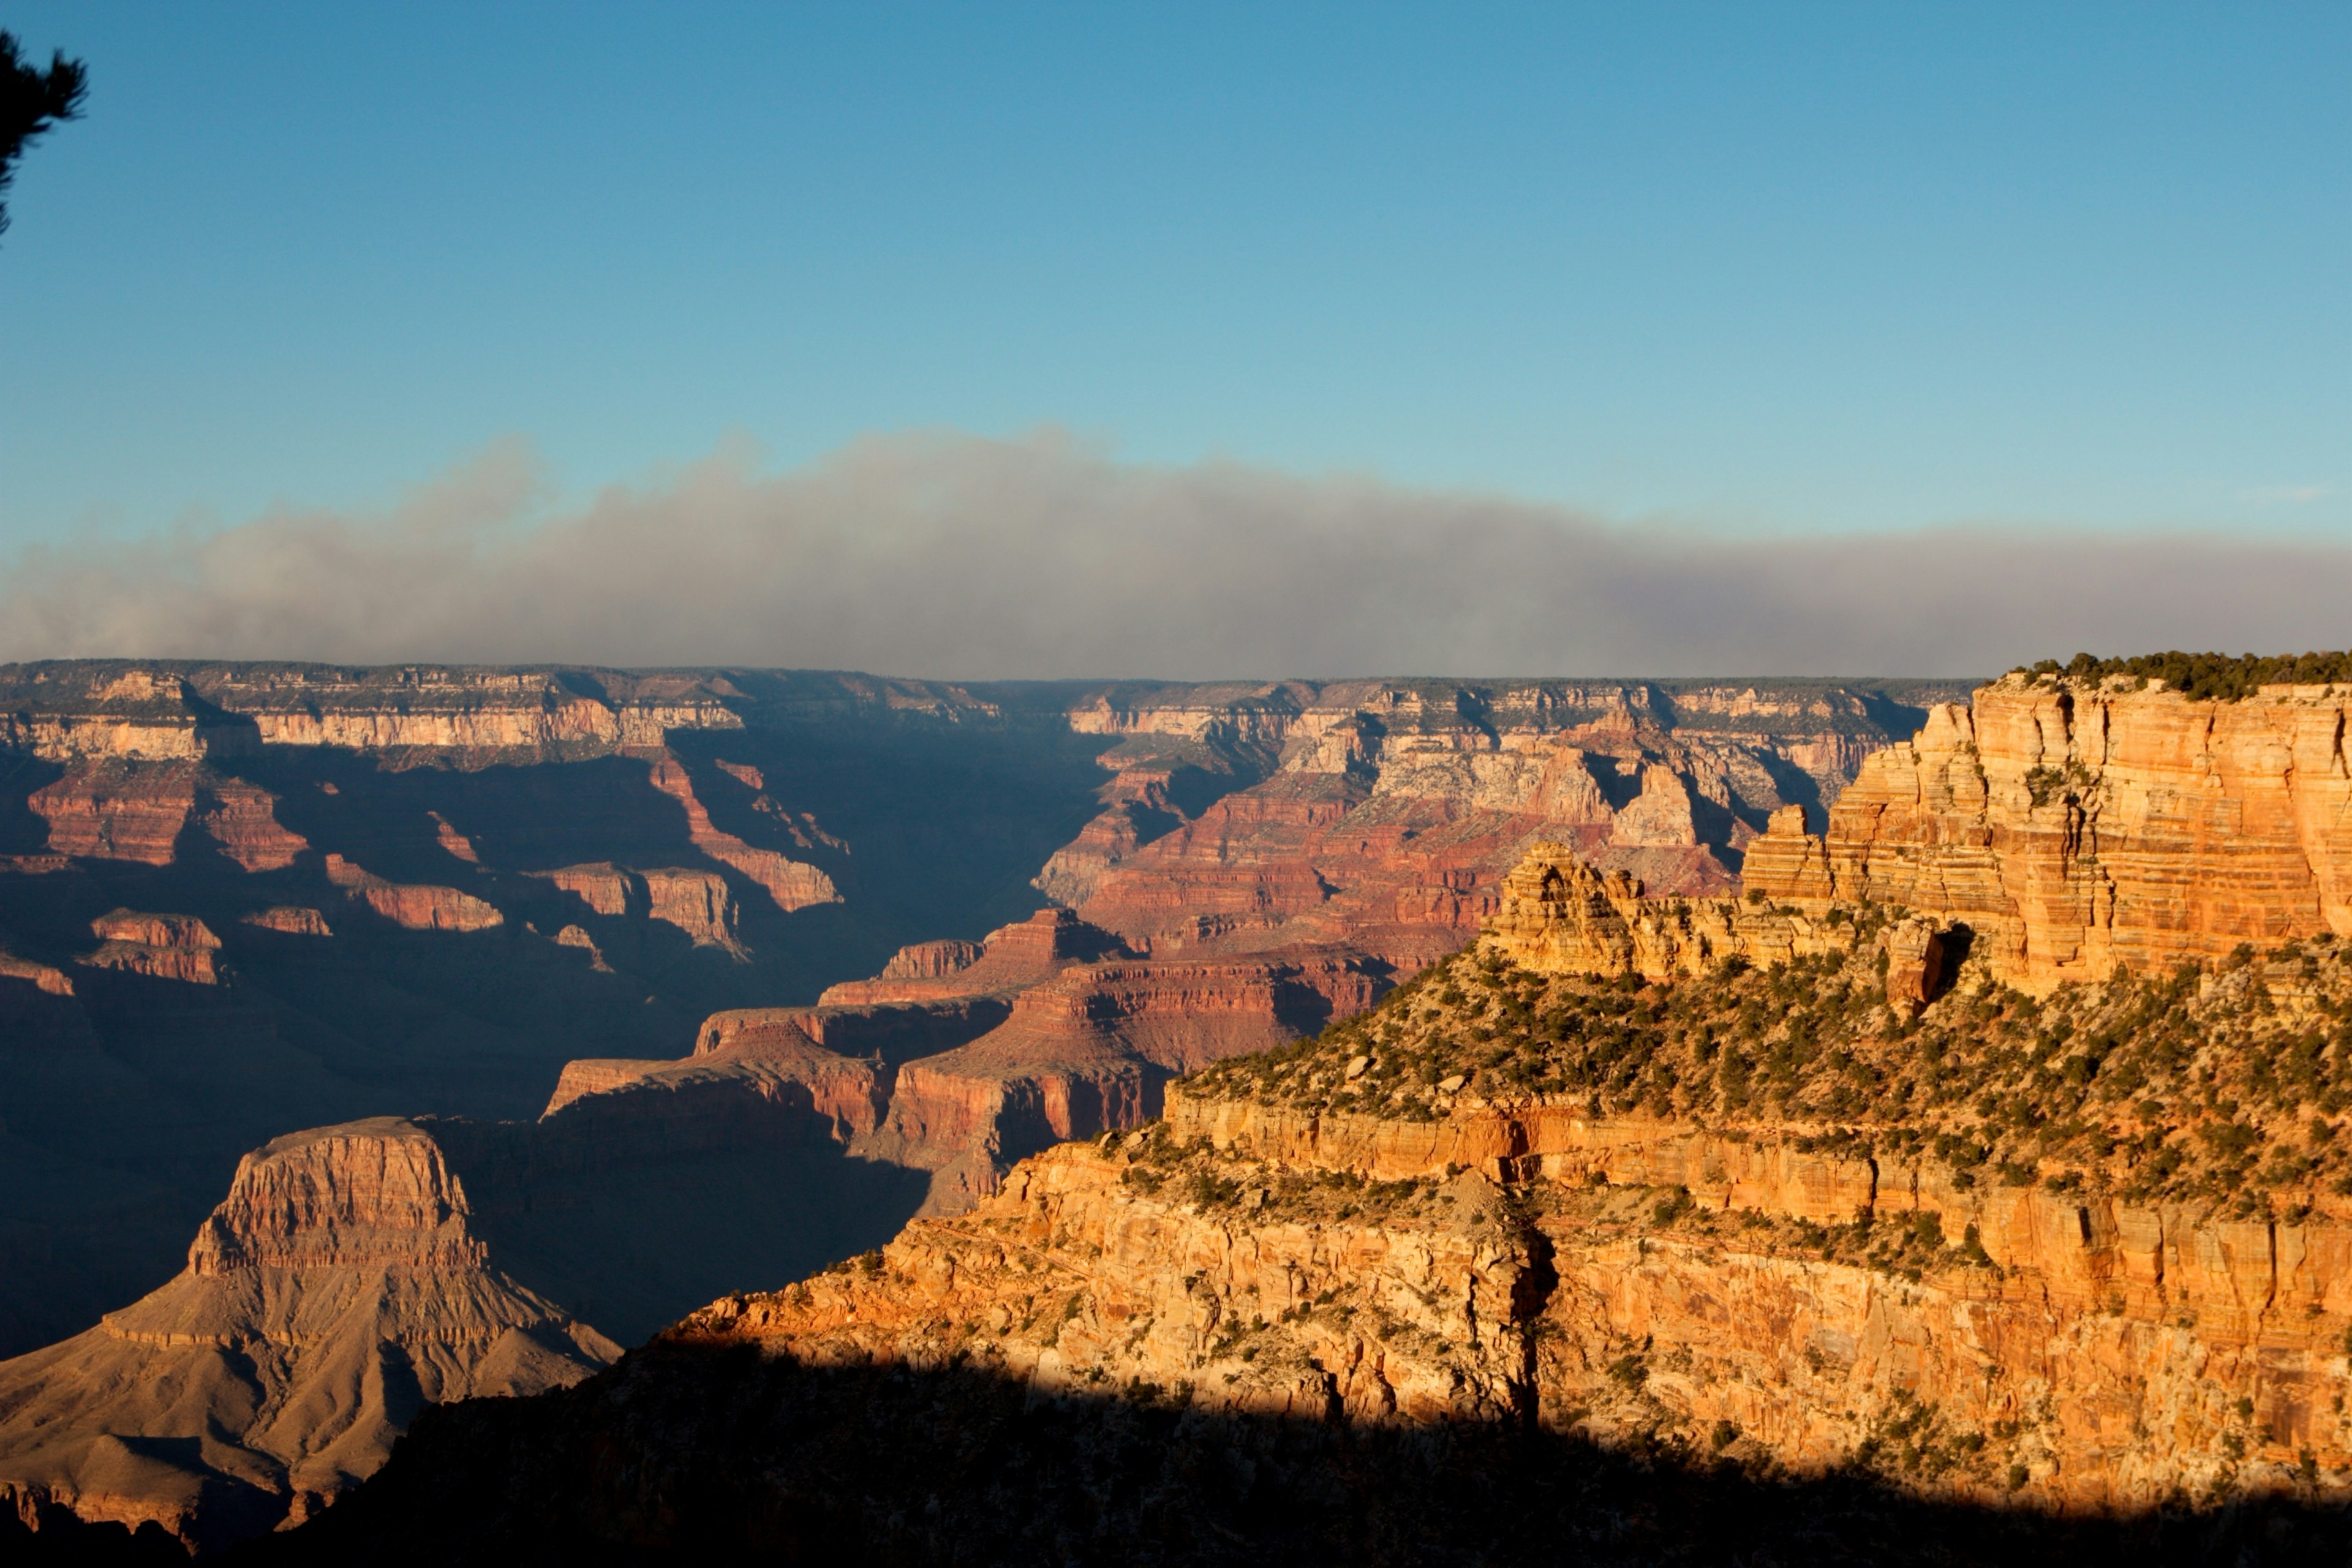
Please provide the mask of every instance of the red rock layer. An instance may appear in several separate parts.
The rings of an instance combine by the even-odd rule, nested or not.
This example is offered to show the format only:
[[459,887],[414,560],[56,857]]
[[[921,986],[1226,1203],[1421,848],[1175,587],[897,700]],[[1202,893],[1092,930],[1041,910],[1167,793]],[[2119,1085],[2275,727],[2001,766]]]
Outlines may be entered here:
[[1497,907],[1500,880],[1536,838],[1564,839],[1603,866],[1631,870],[1661,893],[1704,894],[1727,889],[1732,880],[1715,847],[1700,839],[1692,757],[1659,731],[1591,733],[1581,731],[1549,736],[1506,736],[1507,744],[1447,737],[1387,743],[1375,764],[1339,773],[1289,767],[1264,784],[1228,796],[1097,876],[1081,913],[1150,951],[1236,951],[1343,943],[1407,969],[1459,947]]
[[742,949],[736,933],[737,907],[723,878],[717,873],[680,868],[656,868],[641,873],[647,893],[649,917],[684,930],[698,945],[717,946],[740,954]]
[[120,908],[89,922],[92,933],[106,941],[218,950],[221,941],[200,919],[190,915],[144,913]]
[[601,861],[530,874],[579,896],[596,913],[609,917],[638,917],[661,921],[685,931],[698,945],[714,945],[740,954],[743,952],[737,931],[738,905],[720,873],[676,867],[637,870]]
[[0,980],[26,984],[47,995],[68,997],[75,994],[70,978],[59,970],[0,951]]
[[327,855],[325,870],[330,880],[383,918],[407,929],[472,932],[502,925],[504,916],[488,902],[455,889],[441,886],[394,884],[362,870],[338,854]]
[[966,971],[978,962],[984,951],[981,943],[957,940],[943,940],[916,943],[902,948],[886,963],[878,977],[882,980],[940,979]]
[[1066,910],[1049,909],[991,933],[967,963],[958,963],[971,945],[960,942],[919,944],[897,953],[877,980],[840,983],[824,990],[820,999],[826,1005],[866,1006],[924,1002],[959,996],[1014,992],[1041,983],[1068,965],[1110,952],[1123,951],[1117,941]]
[[997,996],[971,995],[928,1002],[886,1005],[823,1005],[808,1008],[762,1008],[725,1011],[709,1016],[698,1033],[694,1055],[710,1056],[743,1044],[769,1038],[800,1039],[844,1056],[868,1056],[891,1065],[952,1048],[998,1026],[1010,1015],[1010,1005]]
[[197,819],[200,826],[219,846],[222,853],[248,873],[284,869],[310,847],[305,839],[280,826],[274,814],[277,797],[259,787],[237,779],[213,777],[204,781]]
[[690,842],[703,853],[742,874],[767,891],[779,909],[788,912],[816,904],[841,901],[833,882],[822,869],[752,846],[713,826],[683,764],[665,751],[652,761],[650,777],[655,787],[677,799],[686,811]]
[[32,793],[26,804],[47,822],[49,849],[61,855],[131,861],[157,866],[171,864],[178,837],[195,805],[197,769],[195,763],[90,761],[72,763],[64,776]]
[[221,945],[218,937],[198,918],[184,915],[142,913],[120,908],[91,921],[91,929],[104,945],[79,961],[89,967],[121,970],[157,978],[205,984],[218,984],[216,953]]
[[436,824],[436,842],[443,850],[457,858],[470,864],[479,864],[479,856],[470,839],[436,811],[427,814]]
[[[2073,1510],[2152,1507],[2188,1491],[2262,1492],[2293,1471],[2340,1499],[2352,1453],[2342,1407],[2342,1326],[2352,1302],[2352,1232],[2322,1223],[2271,1228],[2119,1210],[2028,1189],[1950,1193],[1780,1142],[1726,1141],[1690,1128],[1574,1122],[1538,1127],[1473,1114],[1470,1125],[1282,1124],[1176,1099],[1180,1131],[1214,1138],[1230,1197],[1220,1202],[1095,1146],[1066,1145],[1022,1164],[972,1216],[913,1222],[870,1271],[825,1275],[775,1295],[725,1300],[679,1326],[680,1338],[751,1342],[811,1363],[990,1366],[1046,1393],[1144,1383],[1194,1408],[1406,1426],[1522,1419],[1611,1441],[1708,1440],[1803,1476],[1861,1465],[1892,1423],[1924,1413],[1948,1442],[1948,1464],[1888,1474],[1899,1485],[1955,1498]],[[1780,1250],[1739,1228],[1711,1237],[1648,1233],[1640,1218],[1655,1184],[1754,1214],[1828,1221],[1938,1214],[1948,1235],[1970,1223],[1997,1268],[1947,1264],[1915,1277]],[[1301,1169],[1424,1182],[1412,1200],[1333,1214],[1294,1179]],[[1557,1171],[1571,1184],[1515,1224],[1490,1179],[1451,1170],[1465,1158],[1519,1175]]]
[[647,903],[641,880],[634,872],[605,861],[529,874],[580,897],[595,913],[609,917],[645,913]]

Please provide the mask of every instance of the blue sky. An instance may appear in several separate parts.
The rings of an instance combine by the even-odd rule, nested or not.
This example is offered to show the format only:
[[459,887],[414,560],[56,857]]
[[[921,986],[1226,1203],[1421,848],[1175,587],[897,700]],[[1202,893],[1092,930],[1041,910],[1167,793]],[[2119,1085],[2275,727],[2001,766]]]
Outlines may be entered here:
[[0,244],[0,548],[239,522],[273,505],[370,507],[509,436],[537,447],[554,505],[749,438],[772,470],[797,468],[865,434],[940,428],[1007,437],[1053,425],[1145,464],[1212,458],[1559,502],[1636,528],[1669,521],[1748,535],[1975,523],[2352,537],[2352,5],[136,5],[7,0],[0,25],[89,62],[90,110],[26,155]]

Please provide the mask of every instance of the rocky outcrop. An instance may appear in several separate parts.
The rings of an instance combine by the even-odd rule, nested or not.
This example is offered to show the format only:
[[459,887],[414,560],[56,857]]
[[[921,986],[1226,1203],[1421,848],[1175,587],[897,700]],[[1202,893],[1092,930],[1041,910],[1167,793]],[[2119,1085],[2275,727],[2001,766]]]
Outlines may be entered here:
[[291,866],[309,847],[307,840],[285,828],[276,818],[277,797],[260,787],[233,777],[205,777],[200,789],[196,822],[217,845],[221,853],[247,873],[278,870]]
[[444,751],[490,758],[603,755],[627,746],[660,746],[670,729],[740,728],[723,683],[676,678],[599,677],[564,672],[426,667],[359,670],[314,666],[208,666],[192,669],[187,684],[211,703],[250,719],[265,745],[340,747],[360,752]]
[[1774,900],[1816,904],[1832,898],[1905,906],[1972,929],[1973,947],[2007,980],[2040,991],[2071,979],[2101,979],[2118,963],[2148,973],[2319,932],[2352,936],[2352,785],[2341,739],[2352,697],[2335,688],[2274,688],[2241,701],[2198,701],[2123,679],[2089,682],[2013,675],[1976,691],[1970,706],[1941,705],[1913,741],[1875,754],[1831,811],[1825,834],[1809,838],[1778,820],[1748,867],[1748,885]]
[[215,984],[219,981],[216,960],[221,940],[199,919],[188,915],[150,914],[120,909],[89,922],[92,932],[101,939],[101,948],[79,960],[85,965],[194,984]]
[[409,930],[467,932],[495,928],[504,923],[501,911],[487,901],[453,888],[432,885],[394,884],[367,872],[338,854],[328,854],[324,868],[330,881],[384,919]]
[[580,897],[599,916],[654,919],[681,929],[699,946],[716,946],[740,956],[744,951],[738,933],[738,908],[724,878],[719,873],[681,868],[634,868],[595,862],[530,874]]
[[1735,899],[1644,899],[1642,883],[1623,872],[1602,874],[1586,863],[1566,844],[1538,843],[1504,881],[1498,910],[1479,940],[1482,947],[1507,955],[1512,962],[1541,973],[1638,974],[1654,979],[1699,973],[1730,957],[1764,964],[1852,945],[1856,929],[1851,919],[1832,922],[1822,910],[1811,916]]
[[813,1109],[834,1123],[842,1137],[874,1132],[880,1123],[898,1066],[914,1058],[950,1050],[985,1033],[1006,1016],[1010,1006],[996,998],[972,997],[926,1004],[880,1007],[761,1008],[719,1013],[704,1022],[691,1057],[677,1059],[588,1058],[567,1063],[542,1120],[585,1097],[644,1087],[662,1089],[734,1082],[772,1100],[785,1079],[801,1084]]
[[560,946],[584,951],[590,957],[592,969],[599,973],[614,973],[591,933],[578,924],[567,924],[557,931],[553,940]]
[[641,873],[647,894],[647,913],[651,918],[684,930],[698,945],[716,946],[739,955],[743,952],[736,931],[737,912],[732,896],[723,878],[717,873],[672,868],[650,869]]
[[0,979],[26,984],[47,995],[68,997],[75,994],[71,979],[57,968],[0,951]]
[[251,872],[283,869],[308,847],[307,842],[276,822],[274,795],[241,780],[212,773],[196,763],[117,760],[78,759],[63,776],[32,794],[26,804],[47,822],[49,848],[61,855],[164,866],[173,863],[182,835],[192,820],[241,869]]
[[1772,1180],[1734,1190],[1728,1225],[1661,1229],[1646,1211],[1687,1167],[1611,1155],[1608,1187],[1521,1182],[1514,1202],[1486,1175],[1398,1170],[1374,1197],[1348,1163],[1298,1165],[1265,1144],[1219,1156],[1107,1140],[1110,1151],[1067,1147],[1028,1162],[971,1215],[912,1224],[868,1277],[835,1273],[775,1295],[724,1301],[679,1326],[678,1337],[755,1342],[808,1363],[982,1364],[1047,1394],[1097,1385],[1176,1389],[1192,1409],[1430,1426],[1522,1418],[1615,1442],[1676,1433],[1692,1447],[1763,1455],[1797,1475],[1877,1466],[1944,1497],[2087,1509],[2150,1507],[2179,1488],[2263,1490],[2302,1469],[2340,1492],[2347,1458],[2340,1320],[2352,1300],[2305,1294],[2332,1265],[2340,1237],[2294,1236],[2276,1271],[2266,1237],[2096,1215],[2030,1193],[1979,1200],[1979,1235],[1997,1265],[1948,1263],[1915,1279],[1782,1252],[1776,1199],[1868,1198],[1851,1172],[1787,1161]]
[[902,948],[886,963],[877,977],[882,980],[924,980],[941,979],[971,968],[985,952],[982,943],[958,940],[941,940],[911,944]]
[[637,874],[605,861],[528,873],[580,897],[594,913],[609,917],[644,915],[650,902]]
[[925,943],[900,950],[876,980],[840,983],[824,990],[820,1000],[829,1006],[869,1006],[919,1003],[958,996],[1010,994],[1045,982],[1068,965],[1124,950],[1118,940],[1066,910],[1049,909],[992,932],[978,945],[961,942]]
[[441,848],[454,858],[470,864],[479,864],[479,856],[470,839],[457,829],[436,811],[427,813],[435,824],[436,842]]
[[[1743,852],[1774,810],[1804,811],[1836,797],[1865,754],[1890,739],[1869,696],[1822,683],[1794,688],[1547,683],[1519,687],[1335,681],[1234,690],[1217,709],[1198,688],[1181,702],[1136,693],[1073,710],[1072,726],[1123,738],[1102,760],[1126,778],[1149,759],[1139,737],[1172,735],[1216,762],[1226,787],[1188,799],[1124,788],[1069,853],[1085,861],[1052,867],[1039,885],[1136,946],[1161,953],[1344,943],[1407,970],[1457,947],[1498,909],[1501,881],[1532,841],[1563,841],[1605,870],[1626,870],[1656,892],[1698,897],[1727,891]],[[1157,811],[1147,834],[1126,823],[1147,805]]]
[[332,932],[321,911],[307,906],[274,906],[267,909],[251,912],[242,917],[242,923],[266,930],[289,934],[322,937],[331,936]]
[[228,1195],[200,1229],[179,1278],[84,1334],[0,1365],[0,1493],[28,1523],[60,1506],[86,1520],[158,1523],[194,1547],[212,1548],[307,1516],[380,1466],[401,1431],[425,1402],[495,1394],[528,1394],[573,1382],[618,1354],[617,1346],[498,1273],[468,1227],[468,1201],[430,1135],[406,1121],[383,1119],[283,1137],[241,1162]]
[[698,1035],[693,1055],[703,1058],[772,1037],[797,1037],[837,1055],[869,1057],[893,1066],[958,1047],[1000,1025],[1010,1013],[1010,1005],[1000,997],[981,994],[926,1002],[884,1005],[824,1005],[804,1008],[756,1008],[724,1011],[707,1018]]

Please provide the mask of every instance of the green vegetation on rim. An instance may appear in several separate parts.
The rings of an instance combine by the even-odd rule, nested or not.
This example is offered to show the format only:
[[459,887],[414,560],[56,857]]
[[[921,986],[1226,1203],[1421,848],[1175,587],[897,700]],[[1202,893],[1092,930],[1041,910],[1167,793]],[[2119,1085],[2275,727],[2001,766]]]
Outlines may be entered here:
[[2286,946],[2261,958],[2243,947],[2223,969],[2066,987],[2040,1001],[1993,982],[1972,964],[1953,992],[1911,1020],[1884,1004],[1883,956],[1866,924],[1853,951],[1757,971],[1732,963],[1702,977],[1669,982],[1536,974],[1476,949],[1433,965],[1370,1011],[1283,1049],[1214,1064],[1185,1080],[1192,1094],[1423,1122],[1466,1106],[1569,1105],[1594,1116],[1684,1121],[1732,1134],[1784,1137],[1801,1148],[1934,1162],[1962,1188],[1982,1183],[2191,1204],[2210,1212],[2296,1218],[2322,1193],[2352,1196],[2352,963],[2331,939]]
[[2063,665],[2050,658],[2010,672],[2035,677],[2062,676],[2077,680],[2095,680],[2116,676],[2135,677],[2142,688],[2155,679],[2194,700],[2234,701],[2254,695],[2263,685],[2352,683],[2352,652],[2268,656],[2174,652],[2102,659],[2084,651]]

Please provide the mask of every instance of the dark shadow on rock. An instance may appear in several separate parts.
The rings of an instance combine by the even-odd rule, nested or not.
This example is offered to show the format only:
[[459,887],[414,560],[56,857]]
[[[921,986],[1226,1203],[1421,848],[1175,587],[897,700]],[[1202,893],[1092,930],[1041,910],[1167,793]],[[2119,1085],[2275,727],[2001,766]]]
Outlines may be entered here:
[[[911,1218],[929,1191],[926,1173],[848,1156],[806,1110],[723,1088],[705,1096],[604,1096],[579,1102],[556,1118],[532,1124],[435,1123],[432,1128],[465,1185],[474,1210],[472,1223],[499,1269],[625,1345],[637,1343],[684,1314],[730,1292],[777,1289],[836,1260],[881,1246]],[[680,1100],[680,1117],[663,1117],[659,1104],[635,1116],[598,1116],[599,1100]]]
[[1819,835],[1826,830],[1827,805],[1822,799],[1819,781],[1787,758],[1759,746],[1753,752],[1769,777],[1782,803],[1804,807],[1806,832]]
[[[1871,721],[1894,741],[1907,741],[1926,725],[1928,710],[1925,707],[1904,702],[1879,689],[1856,689],[1855,695]],[[1966,701],[1965,694],[1951,700]]]
[[776,1562],[839,1563],[1399,1564],[1675,1563],[1812,1564],[2341,1563],[2352,1542],[2352,1515],[2285,1498],[2112,1520],[1923,1502],[1860,1475],[1787,1481],[1702,1454],[1611,1450],[1517,1423],[1396,1430],[1324,1421],[1198,1415],[1150,1387],[1049,1398],[978,1371],[808,1367],[749,1348],[661,1344],[573,1389],[527,1399],[474,1401],[426,1412],[377,1477],[308,1526],[243,1547],[231,1561],[257,1564]]
[[29,796],[64,775],[64,766],[23,753],[0,753],[0,855],[35,854],[47,847],[48,821],[30,808]]
[[63,1508],[51,1506],[36,1510],[36,1529],[11,1509],[0,1506],[0,1563],[42,1568],[166,1568],[190,1561],[181,1543],[153,1521],[142,1524],[135,1532],[118,1523],[88,1523]]

